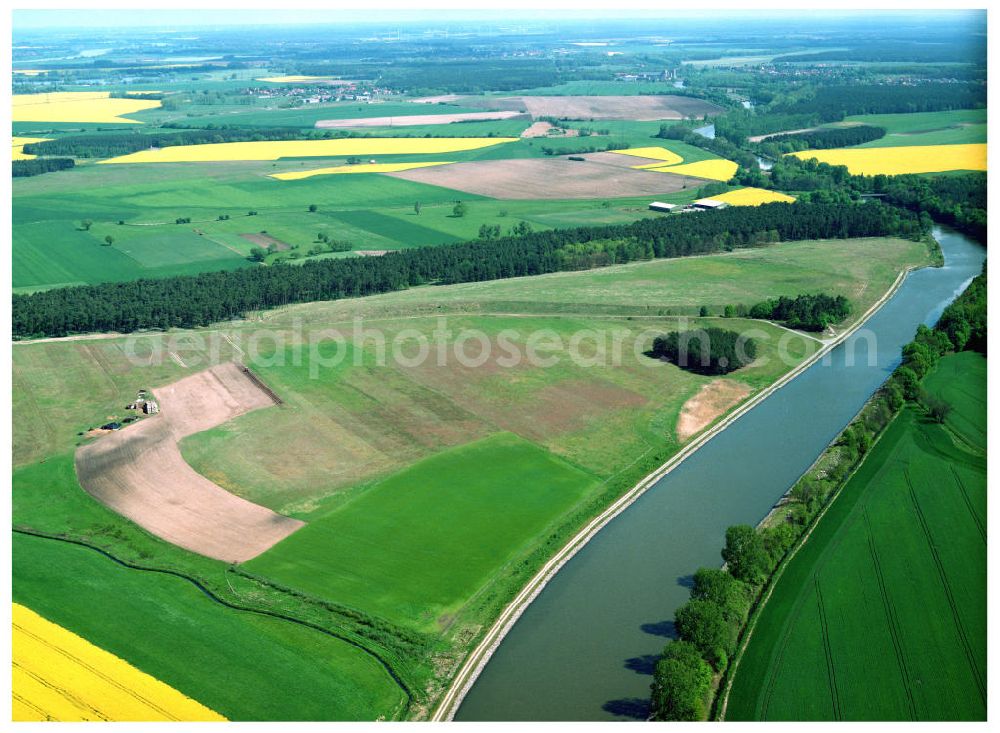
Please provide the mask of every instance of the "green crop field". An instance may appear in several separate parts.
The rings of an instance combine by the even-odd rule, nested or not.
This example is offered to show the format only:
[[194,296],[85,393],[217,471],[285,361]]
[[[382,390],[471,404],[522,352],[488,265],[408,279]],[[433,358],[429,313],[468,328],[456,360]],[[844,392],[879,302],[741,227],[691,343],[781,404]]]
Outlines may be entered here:
[[931,112],[848,116],[844,121],[884,127],[888,133],[882,138],[857,146],[861,148],[985,143],[987,139],[986,120],[986,109]]
[[541,534],[596,487],[596,477],[572,466],[523,439],[505,432],[435,455],[381,481],[323,517],[316,517],[304,528],[247,565],[249,570],[318,596],[368,610],[404,625],[415,625],[435,631],[448,627],[454,613],[487,583],[534,548]]
[[[233,720],[373,720],[380,715],[401,710],[404,695],[376,660],[347,643],[286,621],[231,610],[210,600],[194,584],[180,578],[126,568],[90,549],[44,538],[14,535],[14,572],[18,579],[14,592],[14,599]],[[275,680],[281,680],[281,694],[274,694]]]
[[916,409],[908,406],[889,428],[786,569],[762,612],[733,682],[726,714],[728,720],[986,720],[986,561],[985,358],[970,351],[943,358],[937,371],[926,379],[925,388],[949,401],[955,407],[944,427],[933,423]]
[[[538,229],[627,222],[650,215],[647,198],[552,201],[503,201],[377,174],[322,176],[293,181],[272,180],[267,174],[344,163],[317,159],[271,163],[171,164],[107,166],[87,164],[70,171],[17,180],[14,187],[13,247],[13,286],[20,292],[64,285],[156,277],[245,267],[253,243],[240,235],[264,232],[292,246],[308,250],[321,232],[365,250],[397,249],[475,239],[482,224],[499,225],[505,231],[523,221]],[[659,198],[676,203],[688,203],[699,195],[695,188]],[[467,214],[459,219],[451,213],[456,199],[467,203]],[[82,231],[83,220],[93,221],[90,231]],[[306,210],[312,202],[320,208],[313,214]],[[111,246],[103,245],[106,235],[114,238]],[[421,214],[414,213],[414,203],[420,201]],[[190,217],[191,223],[174,223]]]

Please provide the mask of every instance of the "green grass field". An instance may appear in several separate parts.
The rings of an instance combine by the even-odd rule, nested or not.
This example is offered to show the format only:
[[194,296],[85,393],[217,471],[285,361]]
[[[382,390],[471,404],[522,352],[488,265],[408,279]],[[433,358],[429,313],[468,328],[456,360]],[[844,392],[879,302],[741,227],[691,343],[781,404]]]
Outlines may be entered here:
[[958,110],[922,113],[912,113],[848,116],[844,121],[884,127],[888,133],[882,138],[857,146],[861,148],[982,143],[987,142],[986,109],[972,110]]
[[955,408],[944,427],[931,423],[918,409],[908,406],[889,428],[782,575],[762,613],[734,680],[725,717],[730,720],[986,720],[986,563],[985,358],[968,352],[946,357],[925,383],[927,390],[948,400]]
[[[822,291],[844,295],[852,301],[858,316],[893,283],[903,265],[921,266],[929,261],[925,244],[897,238],[790,242],[710,256],[638,262],[581,272],[567,272],[478,283],[419,288],[365,298],[364,313],[369,317],[419,313],[445,306],[452,310],[540,313],[610,313],[631,315],[681,314],[696,315],[703,304],[719,315],[726,304],[754,304],[769,297]],[[281,321],[291,317],[349,320],[358,310],[356,301],[336,301],[295,306],[265,318]],[[486,207],[487,201],[469,205],[472,212]]]
[[531,548],[531,542],[590,492],[597,484],[596,477],[568,464],[526,440],[507,433],[500,433],[428,458],[381,481],[328,514],[314,519],[304,528],[247,565],[249,570],[315,595],[362,608],[400,623],[438,631],[449,626],[453,615],[467,600]]

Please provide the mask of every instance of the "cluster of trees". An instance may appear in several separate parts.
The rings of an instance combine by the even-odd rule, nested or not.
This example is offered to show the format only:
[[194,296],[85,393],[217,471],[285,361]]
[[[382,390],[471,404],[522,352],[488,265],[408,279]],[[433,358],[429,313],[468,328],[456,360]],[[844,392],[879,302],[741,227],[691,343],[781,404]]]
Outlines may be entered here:
[[[920,324],[913,341],[902,348],[903,362],[838,438],[834,449],[839,459],[823,462],[823,470],[807,473],[789,492],[791,510],[783,522],[769,526],[736,525],[728,528],[722,553],[725,569],[701,569],[695,574],[690,601],[676,611],[675,620],[679,640],[670,643],[656,666],[651,691],[652,717],[657,720],[702,720],[707,716],[713,674],[723,674],[737,646],[751,609],[759,600],[764,587],[776,568],[837,489],[864,458],[875,439],[909,400],[922,405],[933,418],[943,422],[951,406],[926,394],[921,387],[921,379],[934,368],[941,356],[951,351],[985,347],[986,327],[986,270],[946,309],[934,329]],[[978,338],[965,335],[974,331]],[[970,324],[967,331],[961,323]]]
[[985,354],[987,350],[987,271],[984,263],[983,271],[954,302],[945,309],[936,327],[948,336],[953,348],[957,351],[972,350]]
[[847,127],[811,130],[807,132],[776,135],[761,143],[768,155],[776,155],[805,150],[839,148],[859,145],[885,137],[887,130],[882,127],[867,125],[858,125]]
[[69,158],[38,158],[40,159],[18,160],[12,161],[12,177],[29,177],[55,171],[70,169],[74,167],[75,163],[73,159]]
[[[498,224],[494,225],[482,224],[478,232],[478,239],[483,240],[493,240],[500,239],[502,235],[502,227]],[[519,237],[529,235],[533,230],[531,224],[525,221],[520,221],[509,229],[507,236],[514,237]]]
[[987,233],[987,175],[984,171],[957,175],[945,175],[930,177],[922,175],[907,175],[888,177],[874,176],[873,187],[884,193],[888,201],[918,212],[926,212],[936,220],[953,226],[985,244]]
[[[851,205],[775,203],[681,216],[639,220],[634,223],[551,230],[498,239],[401,250],[376,258],[331,259],[309,262],[302,267],[252,268],[133,282],[67,287],[13,297],[12,327],[15,337],[55,336],[92,331],[131,331],[147,328],[193,327],[238,317],[249,311],[303,302],[370,295],[432,282],[443,283],[471,282],[555,272],[569,267],[560,252],[571,245],[630,240],[642,243],[641,255],[662,258],[711,253],[758,245],[765,241],[921,235],[921,220],[909,211],[876,203]],[[615,251],[624,260],[640,253],[626,247]]]
[[802,294],[792,298],[782,296],[756,304],[750,308],[749,314],[751,318],[770,319],[784,322],[787,327],[809,331],[823,331],[830,325],[843,321],[851,312],[850,302],[842,295],[833,296],[823,293],[816,294]]
[[670,333],[655,337],[650,355],[656,358],[665,358],[684,369],[705,375],[716,375],[729,373],[750,363],[757,357],[757,344],[753,339],[731,330],[711,327],[702,329]]

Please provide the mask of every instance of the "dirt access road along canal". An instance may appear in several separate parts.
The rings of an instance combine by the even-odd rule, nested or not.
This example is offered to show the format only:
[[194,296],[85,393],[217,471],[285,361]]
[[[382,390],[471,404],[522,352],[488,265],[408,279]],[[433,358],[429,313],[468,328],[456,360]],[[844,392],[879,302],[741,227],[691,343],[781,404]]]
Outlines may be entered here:
[[833,351],[706,443],[603,529],[559,571],[514,625],[469,691],[454,717],[458,720],[612,720],[645,719],[653,665],[673,632],[673,611],[688,599],[690,575],[700,566],[719,566],[726,527],[741,523],[756,524],[836,436],[898,364],[901,347],[911,339],[918,324],[935,322],[943,309],[981,269],[986,250],[968,238],[942,227],[934,230],[946,258],[945,268],[927,268],[910,274],[894,296],[866,325]]

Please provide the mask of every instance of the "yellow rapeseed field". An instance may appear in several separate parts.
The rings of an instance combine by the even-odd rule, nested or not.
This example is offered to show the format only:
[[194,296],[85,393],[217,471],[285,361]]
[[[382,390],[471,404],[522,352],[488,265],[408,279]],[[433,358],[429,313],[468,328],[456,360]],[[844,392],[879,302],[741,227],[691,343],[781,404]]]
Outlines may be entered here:
[[723,159],[711,159],[681,165],[650,167],[646,170],[651,170],[714,180],[727,181],[736,173],[738,166],[735,162]]
[[13,606],[12,668],[12,716],[14,721],[221,721],[225,718],[160,681],[16,602]]
[[260,78],[256,80],[259,81],[277,83],[293,83],[298,82],[321,81],[331,80],[335,77],[327,76],[290,75],[285,76],[279,76]]
[[752,187],[748,187],[709,197],[712,200],[725,202],[731,206],[758,206],[765,203],[778,202],[784,202],[791,203],[796,201],[795,197],[769,190]]
[[790,154],[805,160],[813,158],[832,165],[846,165],[851,174],[860,175],[927,173],[961,170],[986,171],[986,143],[969,144],[867,148],[852,148],[805,151]]
[[102,161],[106,164],[135,163],[250,161],[268,161],[291,157],[328,157],[446,153],[476,149],[516,141],[520,138],[345,138],[339,139],[242,142],[177,146],[142,151]]
[[32,76],[36,76],[48,72],[48,70],[28,69],[14,69],[13,74],[17,75]]
[[12,118],[13,122],[66,122],[89,123],[120,123],[141,124],[141,122],[120,116],[162,106],[160,100],[110,98],[110,92],[63,92],[13,96]]
[[28,144],[46,141],[50,139],[42,138],[12,136],[12,160],[29,160],[38,157],[30,154],[23,153],[23,145]]
[[402,171],[418,168],[445,165],[453,161],[434,162],[383,163],[336,166],[300,171],[271,174],[270,177],[281,180],[298,180],[315,176],[341,174],[380,173],[386,173]]
[[683,158],[679,155],[665,148],[656,146],[657,147],[651,147],[631,148],[622,150],[610,151],[618,154],[650,159],[660,161],[659,163],[641,165],[634,167],[639,168],[678,164],[683,162]]

